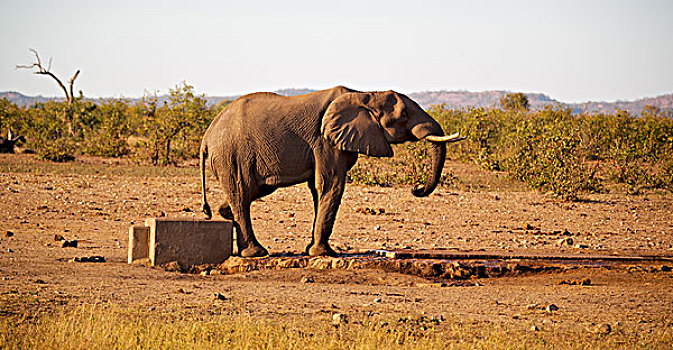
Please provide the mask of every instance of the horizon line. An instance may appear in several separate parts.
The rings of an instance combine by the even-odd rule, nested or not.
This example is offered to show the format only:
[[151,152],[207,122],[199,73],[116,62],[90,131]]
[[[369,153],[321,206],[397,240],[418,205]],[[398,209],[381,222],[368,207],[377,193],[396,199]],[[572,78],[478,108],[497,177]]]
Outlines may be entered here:
[[[634,102],[646,99],[663,97],[664,96],[673,95],[673,91],[667,93],[663,93],[652,96],[647,96],[634,99],[618,99],[610,101],[608,100],[586,100],[578,102],[570,102],[559,100],[550,96],[549,94],[542,92],[519,91],[502,89],[504,90],[493,89],[495,90],[483,90],[479,91],[463,90],[422,90],[410,92],[403,92],[404,94],[445,92],[454,93],[474,93],[497,92],[513,93],[536,94],[545,96],[557,102],[568,104],[597,103],[609,103]],[[304,87],[302,88],[291,87],[287,88],[280,88],[273,91],[256,91],[234,94],[208,94],[204,93],[196,94],[198,96],[221,98],[228,98],[226,97],[237,98],[250,93],[259,92],[271,92],[275,93],[287,90],[303,90],[320,91],[326,89],[316,89]],[[117,96],[88,96],[84,95],[85,99],[140,99],[146,95],[138,96],[126,96],[120,94]],[[0,91],[0,94],[7,93],[17,93],[27,97],[36,97],[50,99],[66,99],[62,96],[48,96],[40,94],[34,95],[27,94],[19,91],[11,90]],[[162,96],[170,94],[166,92],[156,96]]]

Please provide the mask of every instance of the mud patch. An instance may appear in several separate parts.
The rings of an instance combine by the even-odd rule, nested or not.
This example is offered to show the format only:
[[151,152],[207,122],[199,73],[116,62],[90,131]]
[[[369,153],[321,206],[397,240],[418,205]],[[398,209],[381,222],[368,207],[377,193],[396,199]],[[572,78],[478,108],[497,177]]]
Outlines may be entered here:
[[304,256],[292,257],[279,257],[251,258],[231,257],[221,264],[216,266],[210,265],[193,266],[188,272],[195,273],[206,273],[212,275],[226,275],[265,270],[302,269],[313,270],[344,270],[348,271],[367,270],[377,270],[434,279],[451,279],[462,280],[476,278],[483,278],[509,276],[517,276],[529,274],[552,272],[567,269],[565,266],[538,264],[525,264],[513,262],[480,261],[476,260],[464,261],[428,259],[394,259],[372,255],[331,258],[332,257],[308,257]]
[[[205,275],[230,275],[256,271],[298,269],[323,271],[327,270],[338,271],[376,270],[391,273],[410,275],[433,280],[462,280],[511,276],[523,276],[535,274],[554,273],[580,268],[622,269],[626,271],[635,271],[650,272],[667,271],[668,265],[662,265],[661,262],[670,262],[673,257],[663,256],[658,257],[610,256],[599,255],[593,256],[571,256],[538,254],[532,255],[520,254],[514,255],[502,252],[454,252],[447,254],[420,252],[413,253],[408,251],[402,252],[379,251],[361,253],[345,254],[339,257],[312,257],[300,255],[274,256],[259,258],[245,258],[233,256],[220,265],[203,265],[195,266],[183,271]],[[426,258],[411,258],[414,256]]]

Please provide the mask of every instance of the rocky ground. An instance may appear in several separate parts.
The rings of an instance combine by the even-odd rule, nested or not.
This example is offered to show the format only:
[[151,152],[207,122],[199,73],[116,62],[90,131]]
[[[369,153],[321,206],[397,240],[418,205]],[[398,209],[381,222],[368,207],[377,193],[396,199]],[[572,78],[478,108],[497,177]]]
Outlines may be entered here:
[[[440,284],[436,279],[375,269],[298,269],[264,270],[228,275],[187,274],[126,264],[128,227],[151,216],[199,217],[200,199],[197,168],[146,168],[120,162],[88,158],[65,164],[42,163],[30,155],[2,155],[0,162],[0,317],[45,311],[49,312],[84,304],[114,305],[193,314],[245,313],[264,318],[331,319],[333,314],[345,314],[352,318],[370,316],[395,317],[424,314],[464,320],[488,327],[495,324],[516,330],[554,330],[586,328],[609,324],[613,331],[621,328],[644,330],[673,326],[673,274],[666,262],[618,267],[583,267],[509,277],[471,279]],[[459,181],[452,187],[440,188],[427,198],[413,198],[409,188],[347,186],[331,242],[338,251],[397,248],[518,251],[546,253],[652,254],[673,256],[673,194],[655,191],[631,197],[615,189],[612,193],[591,195],[579,202],[564,202],[529,190],[500,174],[483,172],[470,165],[448,162],[447,167]],[[313,217],[311,197],[305,185],[282,189],[253,204],[253,222],[259,241],[273,253],[301,252],[310,241],[309,232]],[[72,262],[74,257],[104,256],[106,262]],[[209,183],[211,204],[217,203],[219,189],[212,179]],[[77,241],[77,247],[63,247],[65,241]],[[588,280],[589,284],[565,282]]]

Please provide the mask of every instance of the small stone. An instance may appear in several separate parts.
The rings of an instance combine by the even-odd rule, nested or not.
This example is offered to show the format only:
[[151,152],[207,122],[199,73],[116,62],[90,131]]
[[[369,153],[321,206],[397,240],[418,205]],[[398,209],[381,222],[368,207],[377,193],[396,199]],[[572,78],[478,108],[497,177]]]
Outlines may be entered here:
[[65,240],[64,236],[63,236],[59,234],[55,234],[54,237],[54,241],[61,241]]
[[14,235],[15,234],[11,231],[7,230],[4,234],[4,237],[9,238],[9,237],[13,237]]
[[479,287],[477,286],[482,286],[484,285],[478,282],[474,282],[476,283],[473,285]]
[[300,281],[302,283],[314,283],[314,279],[312,277],[308,276],[303,276]]
[[574,240],[568,236],[557,241],[557,245],[560,246],[572,246],[574,242]]
[[167,214],[163,211],[157,211],[155,214],[156,217],[165,217],[166,215]]
[[376,303],[381,303],[382,301],[382,299],[380,298],[375,298],[373,302]]
[[557,283],[560,285],[584,285],[586,286],[591,285],[591,280],[588,278],[584,278],[580,280],[562,280]]
[[173,272],[184,272],[187,270],[177,261],[172,261],[165,264],[161,265],[166,271]]
[[47,284],[44,280],[40,279],[38,279],[34,282],[37,284]]
[[670,266],[665,265],[661,266],[660,270],[663,272],[669,272],[673,270],[673,268]]
[[7,252],[9,253],[13,253],[14,252],[11,248],[7,248]]
[[377,224],[374,229],[374,230],[379,231],[381,228],[382,227],[378,224]]
[[414,286],[419,287],[432,287],[430,288],[446,287],[446,284],[442,282],[443,283],[418,283]]
[[339,313],[335,313],[332,317],[332,324],[336,326],[343,324],[347,324],[348,322],[348,316],[344,314]]
[[185,206],[180,210],[183,212],[192,212],[192,211],[189,207]]
[[601,334],[607,334],[611,333],[612,329],[612,327],[607,323],[602,323],[601,324],[597,324],[597,325],[593,324],[586,328],[586,330],[592,333]]
[[550,304],[546,307],[546,311],[551,312],[556,311],[560,308],[554,304]]
[[69,247],[76,248],[78,247],[78,240],[64,240],[62,244],[62,247],[65,248]]
[[220,293],[216,293],[215,296],[216,299],[221,300],[223,301],[227,299],[224,295]]
[[76,257],[71,260],[73,262],[77,262],[86,263],[90,262],[91,263],[105,263],[106,261],[104,257],[102,256],[86,256],[82,257]]
[[573,247],[579,249],[588,249],[589,247],[588,245],[584,244],[577,244]]
[[536,304],[528,304],[527,306],[526,304],[526,309],[530,310],[534,310],[539,308],[540,307]]
[[205,271],[201,271],[200,274],[202,276],[208,276],[210,275],[210,271],[208,270],[203,270]]
[[539,330],[538,326],[534,325],[532,325],[530,329],[530,331],[535,332],[539,331],[540,329]]

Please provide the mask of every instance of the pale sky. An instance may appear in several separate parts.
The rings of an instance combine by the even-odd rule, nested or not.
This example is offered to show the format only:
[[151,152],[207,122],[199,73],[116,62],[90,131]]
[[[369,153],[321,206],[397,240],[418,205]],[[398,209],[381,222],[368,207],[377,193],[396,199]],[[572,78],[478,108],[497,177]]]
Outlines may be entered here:
[[673,92],[673,1],[590,1],[428,1],[418,0],[260,1],[249,0],[229,1],[92,1],[62,1],[0,0],[0,91],[18,91],[28,95],[62,96],[56,84],[46,77],[15,69],[15,65],[32,63],[34,59],[28,48],[36,48],[45,62],[52,56],[52,71],[66,81],[78,69],[82,70],[74,89],[82,90],[87,97],[140,97],[146,90],[164,93],[184,80],[194,86],[196,92],[208,95],[229,95],[294,87],[320,89],[343,85],[362,90],[395,90],[403,93],[440,90],[502,90],[543,93],[564,102],[629,100]]

